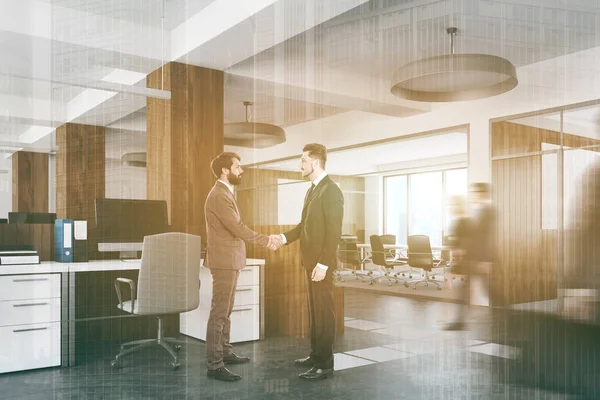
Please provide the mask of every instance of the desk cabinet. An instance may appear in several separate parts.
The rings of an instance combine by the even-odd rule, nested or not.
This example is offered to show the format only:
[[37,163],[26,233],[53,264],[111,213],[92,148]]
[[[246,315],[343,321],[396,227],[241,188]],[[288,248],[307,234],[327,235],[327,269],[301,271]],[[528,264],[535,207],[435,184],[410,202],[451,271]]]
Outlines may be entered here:
[[39,368],[57,366],[61,365],[61,279],[60,274],[28,274],[26,275],[5,275],[0,277],[0,373]]
[[[261,271],[261,266],[248,266],[240,271],[231,318],[231,324],[230,343],[259,340],[261,336],[261,281],[260,277]],[[206,340],[206,330],[212,299],[212,276],[208,268],[200,267],[200,306],[195,310],[180,315],[180,333],[202,340]]]

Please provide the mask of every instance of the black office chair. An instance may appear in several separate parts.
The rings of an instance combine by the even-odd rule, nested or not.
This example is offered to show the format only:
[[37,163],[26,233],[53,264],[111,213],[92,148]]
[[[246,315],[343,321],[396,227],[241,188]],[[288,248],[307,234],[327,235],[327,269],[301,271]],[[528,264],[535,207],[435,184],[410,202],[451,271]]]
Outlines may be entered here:
[[[338,259],[342,265],[334,272],[342,283],[344,280],[342,272],[345,271],[350,271],[350,275],[355,276],[356,279],[360,278],[364,280],[364,275],[370,275],[372,274],[372,271],[364,271],[364,274],[360,269],[361,264],[365,261],[360,259],[360,252],[357,246],[356,237],[345,237],[343,236],[338,248]],[[345,267],[349,264],[352,268]]]
[[399,258],[388,258],[388,253],[384,247],[380,235],[370,235],[371,251],[371,260],[374,264],[379,266],[383,274],[381,276],[373,277],[369,282],[370,285],[381,279],[386,279],[389,283],[389,287],[393,283],[398,283],[401,275],[403,278],[408,271],[395,271],[394,268],[401,265],[407,265],[406,260]]
[[437,286],[437,290],[441,290],[441,285],[445,283],[436,280],[431,276],[429,274],[432,270],[434,266],[434,261],[429,237],[425,235],[412,235],[408,237],[408,265],[412,268],[419,268],[423,270],[425,274],[421,279],[413,280],[405,283],[406,288],[413,284],[413,289],[416,290],[416,286],[420,283],[424,283],[425,287],[431,283]]

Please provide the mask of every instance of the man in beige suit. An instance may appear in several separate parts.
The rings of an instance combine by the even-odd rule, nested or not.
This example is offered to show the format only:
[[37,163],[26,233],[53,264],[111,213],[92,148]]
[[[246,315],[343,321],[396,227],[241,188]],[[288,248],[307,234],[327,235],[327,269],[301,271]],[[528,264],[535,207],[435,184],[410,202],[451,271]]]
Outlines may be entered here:
[[240,158],[236,153],[224,152],[213,160],[211,166],[217,181],[208,196],[205,205],[205,214],[207,230],[207,245],[204,266],[210,268],[213,279],[213,291],[211,308],[207,326],[206,344],[207,348],[207,376],[221,381],[235,381],[242,378],[226,368],[224,364],[238,364],[250,362],[249,358],[236,355],[230,343],[230,317],[232,310],[239,271],[246,266],[246,253],[245,242],[256,244],[276,250],[281,244],[277,236],[268,236],[257,233],[248,228],[241,220],[233,190],[234,186],[240,184],[243,170],[240,164]]

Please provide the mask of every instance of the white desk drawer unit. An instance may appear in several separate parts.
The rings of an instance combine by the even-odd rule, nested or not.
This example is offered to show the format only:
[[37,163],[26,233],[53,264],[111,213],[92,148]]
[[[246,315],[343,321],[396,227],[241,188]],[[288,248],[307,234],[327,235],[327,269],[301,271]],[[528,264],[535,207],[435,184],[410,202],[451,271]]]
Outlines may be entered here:
[[0,373],[55,366],[59,366],[61,362],[61,283],[60,274],[25,274],[21,275],[8,275],[0,276],[0,348]]
[[[234,306],[231,316],[231,324],[230,343],[260,340],[261,308],[260,266],[248,266],[240,271],[235,296]],[[212,292],[212,276],[209,269],[202,267],[200,273],[200,306],[195,310],[180,315],[180,333],[202,340],[206,340],[206,328],[211,306]]]
[[61,283],[60,274],[29,274],[27,275],[10,275],[0,276],[0,301],[43,298],[44,299],[61,297],[60,288]]

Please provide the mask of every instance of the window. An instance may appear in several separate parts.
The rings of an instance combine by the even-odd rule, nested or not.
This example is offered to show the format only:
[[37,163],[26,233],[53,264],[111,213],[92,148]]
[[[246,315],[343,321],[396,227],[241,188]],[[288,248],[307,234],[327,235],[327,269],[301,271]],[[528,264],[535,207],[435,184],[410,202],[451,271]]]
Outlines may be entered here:
[[431,245],[442,245],[442,213],[443,209],[442,172],[431,172],[429,173],[417,174],[411,175],[409,180],[410,194],[409,225],[409,235],[425,235],[429,236]]
[[385,195],[384,206],[386,210],[384,214],[385,215],[384,230],[385,234],[391,234],[396,235],[396,244],[407,244],[407,230],[408,226],[407,217],[407,175],[403,176],[397,176],[386,178]]
[[407,235],[418,234],[423,234],[430,237],[430,241],[433,246],[442,246],[442,235],[446,225],[450,223],[445,207],[447,197],[453,195],[467,195],[467,172],[466,168],[442,171],[385,177],[384,182],[385,197],[384,202],[384,233],[396,235],[396,244],[407,244]]

